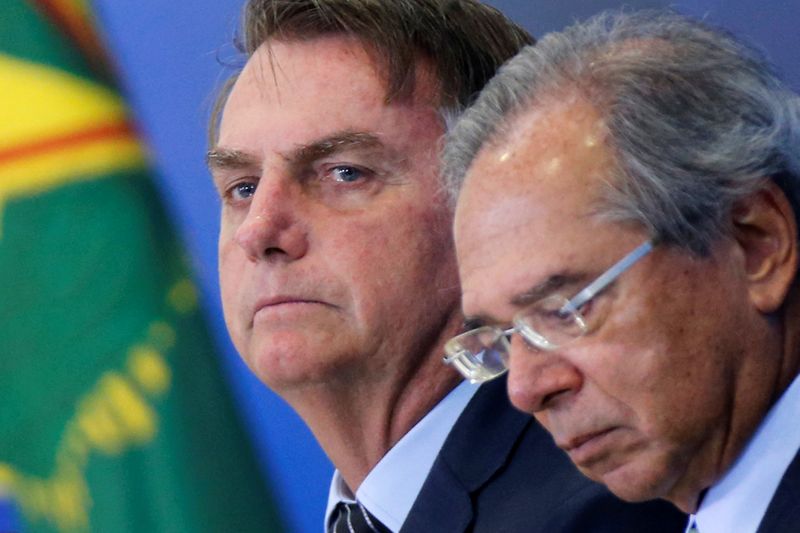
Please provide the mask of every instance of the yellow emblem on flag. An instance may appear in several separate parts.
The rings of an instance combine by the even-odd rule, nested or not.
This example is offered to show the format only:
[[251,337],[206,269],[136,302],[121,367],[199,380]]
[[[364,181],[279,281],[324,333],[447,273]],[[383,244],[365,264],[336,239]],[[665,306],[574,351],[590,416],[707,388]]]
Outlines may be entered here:
[[64,184],[99,177],[118,170],[141,167],[145,162],[145,153],[128,122],[126,109],[118,95],[105,87],[59,70],[0,54],[0,85],[4,87],[0,112],[0,217],[4,203],[11,198],[34,195]]

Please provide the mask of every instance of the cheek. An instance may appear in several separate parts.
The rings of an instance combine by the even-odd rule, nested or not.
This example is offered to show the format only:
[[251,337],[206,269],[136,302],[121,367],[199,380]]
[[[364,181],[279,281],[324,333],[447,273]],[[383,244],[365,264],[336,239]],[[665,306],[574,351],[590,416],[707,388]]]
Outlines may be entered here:
[[[540,410],[533,413],[534,418],[550,433],[552,434],[554,429],[551,423],[549,415],[550,411],[548,410]],[[529,412],[525,414],[530,414]]]
[[[702,433],[724,411],[726,392],[730,387],[726,376],[730,373],[716,354],[722,353],[713,336],[707,337],[713,329],[700,322],[687,305],[677,311],[674,317],[663,314],[656,320],[645,320],[640,317],[657,316],[652,309],[633,309],[617,313],[618,331],[625,331],[625,335],[613,334],[619,340],[604,345],[602,354],[584,355],[592,364],[593,383],[604,394],[629,409],[630,421],[638,431],[653,441],[660,441],[664,444],[685,439],[684,433]],[[679,317],[695,316],[693,320],[685,321]]]
[[417,315],[428,315],[425,320],[433,322],[437,317],[433,315],[458,304],[459,298],[458,277],[449,226],[449,218],[433,210],[428,199],[427,208],[422,209],[411,203],[396,206],[389,212],[385,211],[367,219],[352,221],[348,224],[346,233],[341,233],[330,241],[329,270],[335,268],[350,286],[354,307],[364,321],[381,315],[395,325],[400,317],[405,322],[418,322]]
[[407,234],[403,238],[408,244],[406,250],[412,276],[411,281],[419,292],[421,287],[429,292],[424,296],[432,301],[443,300],[449,307],[454,301],[456,305],[460,305],[460,289],[457,265],[451,227],[452,217],[445,207],[435,210],[429,209],[410,212],[409,216],[417,222],[407,230]]
[[239,309],[242,304],[241,299],[242,287],[245,283],[246,274],[245,269],[246,260],[232,241],[223,242],[221,239],[219,247],[219,278],[221,298],[225,321],[233,337],[241,333],[241,326],[239,322]]
[[352,255],[354,271],[370,272],[372,276],[389,280],[394,284],[403,282],[417,285],[422,277],[429,280],[445,268],[450,276],[456,277],[455,259],[450,228],[450,218],[444,208],[438,211],[429,198],[421,198],[415,201],[411,199],[388,210],[376,211],[374,216],[348,224],[347,232],[336,235],[333,240],[332,254],[339,250]]
[[247,215],[247,211],[243,209],[235,209],[228,205],[223,203],[220,209],[219,222],[219,236],[218,245],[221,250],[223,243],[232,241],[238,228],[245,219]]

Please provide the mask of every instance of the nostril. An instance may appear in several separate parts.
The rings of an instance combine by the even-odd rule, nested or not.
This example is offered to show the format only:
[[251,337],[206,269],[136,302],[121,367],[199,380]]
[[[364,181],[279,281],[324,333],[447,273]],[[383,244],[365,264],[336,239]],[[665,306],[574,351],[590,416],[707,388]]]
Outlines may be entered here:
[[547,394],[542,398],[540,403],[541,407],[539,408],[544,409],[550,407],[557,399],[559,397],[568,393],[568,390],[560,390]]

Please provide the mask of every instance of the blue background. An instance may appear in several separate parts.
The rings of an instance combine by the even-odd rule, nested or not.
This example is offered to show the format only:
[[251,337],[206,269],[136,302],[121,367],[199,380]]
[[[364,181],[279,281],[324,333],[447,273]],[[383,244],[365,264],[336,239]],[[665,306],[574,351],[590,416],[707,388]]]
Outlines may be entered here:
[[[218,201],[204,164],[206,123],[215,91],[226,77],[221,65],[234,57],[232,42],[243,0],[202,0],[166,2],[154,0],[93,0],[112,55],[116,61],[120,79],[157,168],[160,189],[189,250],[226,371],[264,469],[285,516],[289,531],[319,533],[332,467],[304,425],[280,398],[268,391],[244,367],[229,342],[221,316],[216,269],[216,245]],[[800,86],[800,65],[797,56],[800,45],[800,0],[702,0],[675,2],[644,0],[622,2],[607,0],[497,0],[489,2],[539,36],[612,6],[660,7],[669,5],[724,26],[764,48],[796,89]],[[2,530],[4,509],[0,503],[0,526]]]

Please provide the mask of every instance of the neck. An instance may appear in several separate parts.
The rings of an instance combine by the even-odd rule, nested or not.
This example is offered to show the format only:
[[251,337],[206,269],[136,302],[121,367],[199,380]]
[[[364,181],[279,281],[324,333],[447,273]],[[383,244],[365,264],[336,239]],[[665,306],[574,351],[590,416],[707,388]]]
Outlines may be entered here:
[[418,422],[462,380],[456,372],[442,364],[443,343],[457,332],[461,320],[460,316],[449,317],[446,325],[426,349],[417,351],[424,356],[396,352],[394,357],[360,358],[364,360],[390,360],[399,362],[390,368],[376,369],[368,364],[336,369],[328,378],[279,392],[305,422],[350,489],[355,492],[368,474],[387,452]]
[[303,401],[289,402],[309,427],[320,445],[338,470],[349,488],[355,492],[368,474],[387,452],[446,395],[458,384],[459,379],[453,372],[439,368],[437,376],[418,376],[403,387],[386,383],[354,383],[339,387],[316,387],[312,390],[305,390]]

